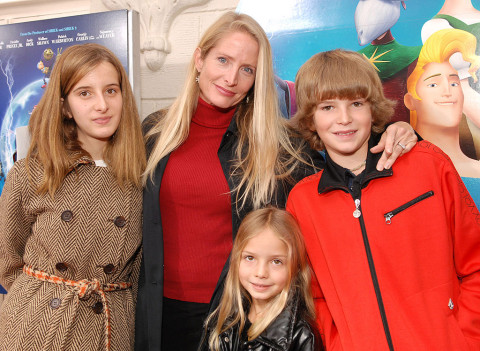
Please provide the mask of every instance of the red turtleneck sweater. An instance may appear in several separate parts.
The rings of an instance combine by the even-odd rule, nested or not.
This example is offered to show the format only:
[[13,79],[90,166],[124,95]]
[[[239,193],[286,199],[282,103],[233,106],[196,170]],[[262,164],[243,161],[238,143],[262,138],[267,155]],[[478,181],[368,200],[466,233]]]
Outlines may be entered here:
[[209,302],[223,267],[232,248],[232,223],[230,191],[219,161],[217,154],[222,138],[231,121],[235,109],[219,110],[200,99],[192,120],[188,137],[180,147],[171,153],[162,179],[159,196],[164,240],[164,297],[185,301],[203,303]]

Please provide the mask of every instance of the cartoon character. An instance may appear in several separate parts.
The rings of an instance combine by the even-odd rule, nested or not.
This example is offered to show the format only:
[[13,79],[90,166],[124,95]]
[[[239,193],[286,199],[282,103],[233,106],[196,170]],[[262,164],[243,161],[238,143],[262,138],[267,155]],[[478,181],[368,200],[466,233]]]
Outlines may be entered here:
[[[480,110],[478,107],[480,104],[480,83],[474,81],[468,71],[470,66],[469,62],[465,61],[460,53],[454,53],[450,60],[454,68],[458,71],[465,98],[463,110],[464,116],[462,120],[462,126],[460,130],[460,140],[462,149],[468,156],[476,159],[480,159]],[[422,29],[422,41],[424,42],[434,33],[439,30],[449,28],[455,28],[472,33],[476,38],[477,44],[476,53],[480,55],[480,11],[473,7],[471,0],[445,0],[443,6],[433,18],[425,23]]]
[[61,53],[61,49],[57,49],[57,55],[55,55],[54,51],[50,48],[48,48],[43,51],[41,60],[37,63],[37,67],[44,75],[44,79],[43,77],[44,84],[41,88],[45,88],[47,83],[47,78],[49,78],[52,69],[55,61],[55,56],[57,56],[58,57]]
[[470,64],[470,74],[473,80],[477,81],[476,72],[480,66],[480,57],[475,54],[477,40],[473,34],[457,29],[444,29],[433,33],[425,43],[420,53],[416,67],[408,79],[407,84],[408,92],[404,97],[405,104],[411,112],[411,124],[422,137],[438,146],[450,157],[476,204],[480,209],[480,162],[465,155],[460,147],[459,126],[462,118],[464,107],[464,95],[459,74],[449,61],[450,57],[455,53],[461,53],[463,59]]
[[384,92],[387,97],[397,102],[395,109],[395,113],[391,120],[396,121],[409,121],[409,111],[405,107],[403,103],[403,97],[407,91],[406,88],[406,81],[409,73],[413,68],[414,62],[418,56],[421,46],[406,46],[399,43],[395,40],[390,30],[400,17],[400,4],[406,9],[405,1],[395,0],[360,0],[355,11],[355,24],[358,36],[359,45],[363,46],[369,43],[371,43],[359,51],[374,65],[382,81],[384,88]]

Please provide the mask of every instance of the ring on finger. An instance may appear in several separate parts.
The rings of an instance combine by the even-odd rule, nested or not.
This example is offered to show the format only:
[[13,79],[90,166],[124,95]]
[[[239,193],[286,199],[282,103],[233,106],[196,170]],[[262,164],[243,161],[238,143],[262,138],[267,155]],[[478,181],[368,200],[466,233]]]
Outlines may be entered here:
[[404,151],[406,148],[407,147],[399,142],[396,144],[399,145]]

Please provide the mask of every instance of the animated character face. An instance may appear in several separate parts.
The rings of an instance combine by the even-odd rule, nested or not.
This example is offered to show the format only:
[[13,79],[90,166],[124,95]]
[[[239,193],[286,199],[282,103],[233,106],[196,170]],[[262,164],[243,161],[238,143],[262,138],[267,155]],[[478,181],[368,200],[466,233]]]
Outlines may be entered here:
[[424,68],[424,72],[420,77],[416,85],[416,91],[421,100],[412,98],[413,109],[417,111],[417,123],[424,125],[429,125],[447,127],[454,127],[459,125],[462,115],[464,97],[458,74],[448,61],[442,63],[430,62]]
[[43,57],[47,60],[51,60],[53,58],[54,54],[53,50],[50,48],[46,48],[48,49],[45,49],[43,53]]

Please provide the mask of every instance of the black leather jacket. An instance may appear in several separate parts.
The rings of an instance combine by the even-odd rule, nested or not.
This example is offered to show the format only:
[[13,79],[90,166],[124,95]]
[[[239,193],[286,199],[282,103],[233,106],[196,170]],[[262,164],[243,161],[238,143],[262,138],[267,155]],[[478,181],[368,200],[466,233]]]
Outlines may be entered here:
[[[302,316],[299,305],[298,300],[294,299],[262,333],[255,339],[250,341],[244,340],[240,334],[238,325],[222,333],[219,337],[221,351],[301,351],[318,351],[323,350],[320,338],[310,325]],[[203,340],[198,351],[208,351],[208,334]]]

